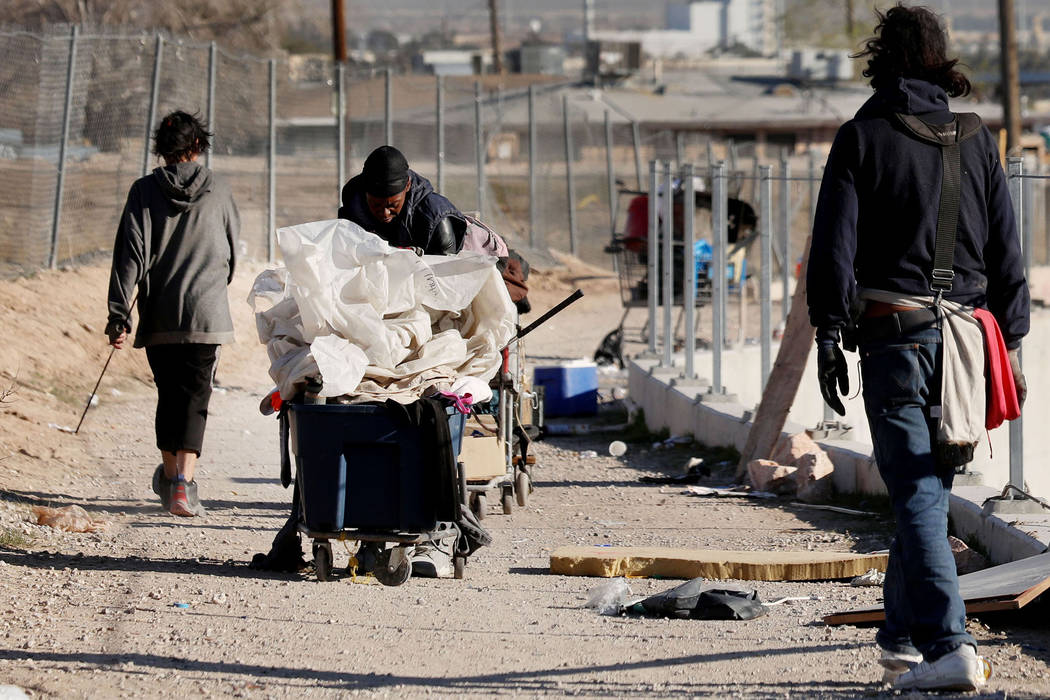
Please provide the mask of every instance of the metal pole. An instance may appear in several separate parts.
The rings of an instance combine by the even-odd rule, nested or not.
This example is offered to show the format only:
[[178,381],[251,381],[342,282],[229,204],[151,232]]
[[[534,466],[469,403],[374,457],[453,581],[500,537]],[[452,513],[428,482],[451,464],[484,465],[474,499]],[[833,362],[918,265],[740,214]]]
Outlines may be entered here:
[[475,101],[474,108],[476,164],[476,184],[477,188],[476,197],[477,208],[481,219],[485,220],[485,198],[484,165],[485,156],[483,146],[481,104],[481,89],[480,82],[474,82]]
[[57,165],[57,178],[52,223],[51,241],[49,257],[49,268],[55,269],[57,265],[59,238],[65,175],[66,153],[69,137],[74,85],[77,46],[79,34],[79,25],[73,25],[71,32],[67,64],[67,74],[61,137]]
[[[207,97],[207,120],[208,128],[215,134],[215,94],[217,75],[217,46],[216,42],[212,41],[209,46],[208,78]],[[215,147],[215,140],[213,135],[211,147],[205,154],[205,167],[212,168],[212,157]]]
[[[771,369],[771,307],[772,251],[773,207],[772,166],[763,165],[759,167],[760,175],[760,201],[761,211],[759,219],[760,224],[761,258],[760,296],[761,370],[761,387],[764,392]],[[741,303],[745,302],[742,295]]]
[[384,136],[386,145],[393,145],[393,120],[392,70],[388,67],[385,71],[385,99],[384,122]]
[[163,37],[157,34],[155,44],[155,52],[150,100],[149,104],[147,120],[142,172],[142,176],[146,176],[149,172],[150,158],[150,144],[154,122],[156,118],[156,111],[159,93],[159,89],[163,47]]
[[445,149],[444,98],[444,77],[439,74],[436,78],[436,162],[437,188],[442,194],[445,190],[444,183]]
[[658,284],[658,262],[659,249],[658,244],[660,231],[657,195],[659,187],[659,178],[660,160],[652,160],[650,164],[650,185],[648,198],[649,212],[647,267],[646,283],[647,287],[648,315],[648,350],[651,355],[656,355],[656,328]]
[[[640,125],[636,120],[631,123],[632,129],[632,137],[636,174],[637,185],[639,190],[643,187],[643,172],[641,154],[641,142]],[[679,161],[679,168],[681,164]]]
[[563,93],[563,123],[566,159],[566,170],[569,231],[569,243],[571,255],[577,256],[577,222],[575,206],[575,188],[573,172],[574,154],[574,148],[572,132],[570,121],[568,95]]
[[681,168],[685,158],[684,139],[684,134],[679,131],[674,132],[675,140],[675,144],[676,160]]
[[779,244],[780,248],[782,293],[781,312],[781,321],[786,324],[791,299],[790,282],[793,268],[790,251],[791,223],[790,180],[790,165],[785,154],[781,160],[781,174],[779,207],[780,211],[780,235]]
[[268,179],[267,260],[272,263],[275,258],[276,200],[276,98],[277,90],[276,59],[269,59],[269,140],[267,169]]
[[341,204],[341,192],[343,184],[347,181],[346,168],[346,106],[345,83],[345,63],[336,63],[337,132],[337,202]]
[[528,92],[528,117],[529,139],[528,153],[529,165],[529,243],[532,248],[537,248],[538,205],[537,196],[537,128],[535,114],[535,85],[529,85]]
[[722,359],[725,331],[724,324],[726,256],[728,198],[726,176],[726,163],[720,160],[714,167],[712,182],[712,263],[711,267],[712,285],[712,375],[711,392],[715,394],[723,394],[722,373]]
[[[1023,415],[1009,423],[1009,484],[1021,489],[1025,489],[1024,476],[1023,443]],[[1024,190],[1022,179],[1024,174],[1023,159],[1019,157],[1008,157],[1008,186],[1015,213],[1019,214],[1020,228],[1019,233],[1023,247],[1026,239],[1029,234],[1024,230],[1026,223],[1023,213],[1025,211]],[[1027,273],[1028,260],[1026,255],[1025,261]],[[1023,350],[1019,350],[1019,360],[1021,355]]]
[[672,354],[673,350],[673,247],[674,243],[673,208],[674,193],[672,165],[669,161],[664,164],[664,178],[663,225],[661,238],[662,260],[660,275],[662,288],[663,306],[663,357],[660,364],[665,367],[673,366]]
[[607,108],[604,113],[604,117],[607,163],[608,194],[609,198],[610,224],[610,230],[614,232],[616,228],[617,206],[617,201],[615,175],[613,156],[613,132],[610,112]]
[[684,308],[684,355],[685,361],[684,378],[688,381],[695,378],[695,348],[696,344],[695,319],[697,284],[695,253],[695,193],[694,166],[690,163],[682,166],[681,177],[684,189],[682,214],[683,220],[684,268],[682,301]]

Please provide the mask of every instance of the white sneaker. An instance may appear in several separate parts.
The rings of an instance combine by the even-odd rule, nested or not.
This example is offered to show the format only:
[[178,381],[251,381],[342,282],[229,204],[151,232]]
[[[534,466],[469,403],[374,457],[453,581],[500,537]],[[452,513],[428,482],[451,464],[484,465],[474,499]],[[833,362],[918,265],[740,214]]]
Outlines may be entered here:
[[931,663],[924,661],[917,664],[910,670],[902,674],[894,683],[895,688],[904,688],[972,691],[985,684],[991,673],[991,665],[984,657],[978,656],[973,646],[963,644]]
[[922,655],[916,651],[915,653],[896,652],[881,648],[881,655],[878,663],[884,668],[883,681],[885,683],[893,684],[902,674],[910,670],[918,664],[923,661]]
[[442,550],[438,543],[427,542],[415,546],[415,552],[411,555],[412,576],[436,578],[454,578],[454,569],[451,553]]

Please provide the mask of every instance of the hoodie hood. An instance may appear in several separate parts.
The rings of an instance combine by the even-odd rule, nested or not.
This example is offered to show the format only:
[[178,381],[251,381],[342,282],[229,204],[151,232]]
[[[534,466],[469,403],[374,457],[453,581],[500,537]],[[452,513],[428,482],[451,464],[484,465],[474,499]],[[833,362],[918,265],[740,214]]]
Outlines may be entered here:
[[[947,94],[941,87],[922,80],[910,78],[899,78],[894,85],[879,88],[871,98],[857,112],[857,118],[865,118],[885,116],[895,113],[923,116],[941,113],[945,115],[945,122],[951,120]],[[929,119],[930,122],[939,123],[941,119]]]
[[163,193],[173,206],[180,210],[185,210],[192,207],[207,193],[211,191],[212,177],[210,170],[198,163],[190,161],[156,168],[153,172],[153,176],[158,182]]

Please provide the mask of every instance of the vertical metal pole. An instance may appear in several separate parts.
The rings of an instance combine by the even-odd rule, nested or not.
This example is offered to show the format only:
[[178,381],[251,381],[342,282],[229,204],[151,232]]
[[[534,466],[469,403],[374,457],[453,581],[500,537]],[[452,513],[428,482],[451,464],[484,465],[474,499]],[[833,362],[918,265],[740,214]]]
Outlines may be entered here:
[[684,316],[684,378],[688,381],[695,378],[695,347],[696,343],[695,322],[695,310],[697,288],[696,284],[695,237],[695,193],[694,166],[690,163],[682,166],[681,177],[683,184],[683,206],[682,211],[683,223],[684,266],[682,299]]
[[685,158],[684,139],[684,134],[679,131],[674,132],[675,142],[676,161],[679,165],[679,167],[683,167],[683,163]]
[[652,160],[650,164],[650,184],[648,200],[649,210],[647,265],[647,274],[646,278],[648,309],[648,350],[651,355],[656,355],[656,323],[658,300],[658,265],[660,228],[657,195],[659,188],[659,178],[660,160]]
[[569,226],[569,243],[571,255],[577,256],[577,222],[575,206],[575,188],[573,172],[574,157],[575,153],[570,119],[568,95],[564,93],[562,97],[563,109],[563,123],[566,159],[567,202]]
[[637,186],[639,190],[643,187],[643,174],[641,154],[641,141],[640,126],[637,121],[632,121],[632,137],[636,174]]
[[782,267],[781,273],[782,291],[781,314],[781,321],[786,324],[791,299],[790,281],[793,270],[790,251],[791,225],[790,180],[790,165],[785,153],[781,159],[781,174],[779,206],[780,222],[780,233],[779,244]]
[[[1028,270],[1028,258],[1025,243],[1030,234],[1024,230],[1027,223],[1024,215],[1025,209],[1023,175],[1024,177],[1023,159],[1019,157],[1008,157],[1008,186],[1014,210],[1020,224],[1020,229],[1019,233],[1025,258],[1026,274]],[[1023,415],[1009,423],[1009,484],[1021,489],[1025,489],[1024,476],[1023,439]],[[1024,351],[1019,349],[1019,359],[1023,359],[1020,354]]]
[[276,98],[277,88],[276,59],[269,59],[269,140],[267,169],[268,179],[267,256],[267,260],[272,263],[275,258],[276,200]]
[[482,103],[480,81],[474,81],[474,117],[476,164],[476,202],[481,220],[486,220],[485,205],[485,192],[484,169],[485,154],[483,146],[482,119],[481,109]]
[[528,92],[528,118],[529,140],[528,152],[529,166],[529,241],[530,247],[536,248],[537,244],[538,208],[537,193],[537,128],[535,114],[535,85],[529,85]]
[[605,109],[604,118],[606,147],[608,188],[610,219],[610,230],[614,232],[616,228],[617,208],[618,204],[616,190],[615,174],[613,156],[613,132],[610,111]]
[[[212,41],[209,46],[208,73],[207,102],[207,113],[206,117],[209,130],[215,133],[215,95],[217,75],[217,46],[216,42]],[[213,135],[211,147],[205,154],[205,167],[212,168],[212,157],[215,147],[215,140]]]
[[436,160],[437,188],[439,193],[444,193],[445,189],[444,175],[445,155],[445,132],[444,113],[445,109],[444,100],[444,76],[438,75],[436,79]]
[[674,334],[673,323],[673,255],[674,238],[673,211],[674,187],[672,165],[669,161],[664,164],[664,177],[663,226],[661,240],[662,255],[660,276],[662,288],[663,306],[663,353],[661,365],[665,367],[673,367],[673,338]]
[[66,153],[69,136],[72,107],[77,47],[79,34],[79,25],[73,25],[71,32],[67,64],[67,73],[61,139],[59,150],[57,166],[57,179],[52,222],[51,243],[49,257],[49,269],[55,269],[57,265],[60,226],[64,188]]
[[759,193],[761,212],[759,218],[760,225],[761,257],[760,299],[761,367],[761,389],[765,390],[771,368],[771,311],[772,255],[773,203],[772,166],[762,165],[760,169],[760,189]]
[[337,202],[341,205],[341,192],[343,184],[347,181],[346,168],[346,106],[345,83],[345,64],[340,62],[336,64],[336,77],[337,125],[337,182],[336,186]]
[[388,68],[385,71],[385,98],[384,121],[384,136],[386,145],[393,145],[393,120],[392,69]]
[[150,169],[151,152],[150,145],[153,127],[156,119],[156,111],[159,93],[163,45],[163,37],[157,34],[155,44],[155,52],[150,99],[147,119],[142,171],[142,176],[148,175]]
[[728,200],[725,161],[719,161],[714,167],[712,182],[712,263],[711,267],[712,285],[712,371],[711,393],[720,394],[724,392],[722,381],[722,355],[725,341],[724,314],[725,300],[726,250],[728,219]]

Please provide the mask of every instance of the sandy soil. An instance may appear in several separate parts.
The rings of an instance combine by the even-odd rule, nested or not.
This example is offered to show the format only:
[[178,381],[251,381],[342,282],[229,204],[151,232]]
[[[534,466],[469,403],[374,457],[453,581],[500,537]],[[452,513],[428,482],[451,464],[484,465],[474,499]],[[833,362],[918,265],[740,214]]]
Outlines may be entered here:
[[[731,549],[870,551],[887,546],[888,517],[852,517],[799,509],[785,502],[713,501],[684,495],[675,487],[639,484],[641,474],[676,472],[701,446],[655,451],[648,442],[633,442],[623,459],[608,456],[609,435],[551,438],[538,444],[537,488],[528,507],[505,516],[494,506],[485,521],[496,541],[470,559],[465,580],[413,580],[390,589],[369,578],[318,583],[312,575],[270,575],[246,568],[252,553],[265,550],[287,513],[290,494],[279,486],[276,423],[255,409],[270,384],[245,297],[257,268],[241,270],[231,290],[239,343],[224,349],[198,481],[208,515],[189,521],[162,513],[148,483],[156,458],[152,435],[153,393],[143,352],[117,352],[78,436],[51,426],[74,426],[109,351],[102,338],[107,270],[102,264],[0,283],[0,322],[7,333],[0,349],[0,386],[11,389],[0,411],[0,682],[41,697],[169,697],[183,695],[254,697],[343,696],[521,696],[874,697],[883,695],[871,628],[826,627],[820,617],[832,611],[877,602],[879,591],[842,582],[750,583],[766,601],[788,596],[815,597],[771,607],[768,616],[745,622],[654,620],[602,616],[582,606],[588,591],[602,580],[549,575],[549,551],[562,544],[652,544]],[[598,270],[574,263],[532,277],[534,317],[579,286],[587,296],[526,341],[530,357],[587,357],[620,316],[615,280]],[[986,697],[1049,697],[1047,608],[1037,606],[1017,615],[971,621],[970,626],[995,669]],[[108,526],[96,533],[65,533],[28,523],[30,505],[79,505]],[[656,592],[675,585],[671,580],[631,580],[636,593]],[[706,484],[725,484],[728,477],[717,469]],[[338,546],[335,565],[345,566],[348,554]],[[622,377],[603,375],[603,386],[622,383]]]

